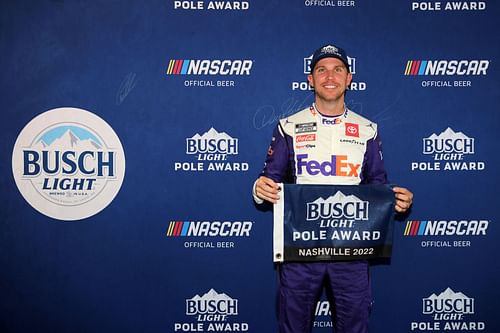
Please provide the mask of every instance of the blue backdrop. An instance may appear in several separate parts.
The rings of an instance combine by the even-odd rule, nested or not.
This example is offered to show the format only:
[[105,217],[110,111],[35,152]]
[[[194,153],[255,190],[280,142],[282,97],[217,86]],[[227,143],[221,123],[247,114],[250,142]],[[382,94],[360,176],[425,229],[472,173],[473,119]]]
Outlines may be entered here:
[[[355,78],[345,100],[350,108],[378,123],[390,182],[411,188],[415,195],[414,206],[408,219],[396,223],[392,260],[372,266],[374,300],[370,332],[471,331],[499,332],[500,322],[497,311],[500,294],[497,284],[500,271],[497,191],[498,187],[500,75],[499,4],[495,1],[349,1],[327,0],[259,1],[80,1],[3,1],[0,5],[0,102],[1,184],[0,237],[0,332],[181,332],[226,331],[276,332],[275,303],[276,278],[272,258],[272,213],[256,210],[251,197],[251,186],[262,167],[276,120],[313,103],[313,94],[306,85],[307,60],[320,45],[331,43],[347,49]],[[69,221],[50,217],[33,208],[33,199],[25,199],[12,167],[15,154],[26,148],[14,145],[24,127],[38,115],[59,107],[73,107],[90,111],[108,123],[122,142],[126,167],[120,190],[105,208],[86,218]],[[320,302],[313,332],[329,332],[328,303]],[[218,148],[205,151],[207,141]]]

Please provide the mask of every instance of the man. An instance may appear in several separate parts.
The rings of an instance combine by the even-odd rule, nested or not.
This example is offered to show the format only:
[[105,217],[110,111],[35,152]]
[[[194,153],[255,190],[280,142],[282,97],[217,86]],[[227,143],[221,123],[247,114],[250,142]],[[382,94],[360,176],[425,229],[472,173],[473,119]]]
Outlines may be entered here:
[[[345,50],[332,45],[326,45],[315,51],[310,66],[311,72],[307,79],[315,92],[315,101],[312,106],[279,121],[274,133],[262,175],[256,180],[253,190],[254,199],[259,205],[265,201],[276,203],[279,198],[280,189],[277,183],[353,185],[364,184],[383,184],[388,182],[382,158],[381,142],[377,132],[377,125],[369,120],[347,109],[344,103],[345,93],[352,79]],[[329,291],[333,320],[336,333],[367,332],[369,314],[372,301],[368,267],[368,261],[329,261],[309,263],[284,263],[279,266],[279,290],[278,313],[280,333],[306,333],[311,331],[316,303],[324,287]],[[401,187],[394,187],[395,199],[395,210],[399,213],[405,213],[411,206],[413,195],[409,190]]]

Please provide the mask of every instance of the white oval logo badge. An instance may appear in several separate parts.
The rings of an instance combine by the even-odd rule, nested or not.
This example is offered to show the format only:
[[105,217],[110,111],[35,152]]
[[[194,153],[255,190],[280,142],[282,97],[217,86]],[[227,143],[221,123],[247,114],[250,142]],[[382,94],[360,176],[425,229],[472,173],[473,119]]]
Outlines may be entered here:
[[125,172],[125,156],[120,140],[112,128],[102,119],[93,113],[77,108],[64,107],[47,111],[31,120],[20,133],[15,143],[12,158],[12,170],[17,187],[27,202],[41,213],[55,219],[67,221],[79,220],[95,215],[111,203],[121,188]]

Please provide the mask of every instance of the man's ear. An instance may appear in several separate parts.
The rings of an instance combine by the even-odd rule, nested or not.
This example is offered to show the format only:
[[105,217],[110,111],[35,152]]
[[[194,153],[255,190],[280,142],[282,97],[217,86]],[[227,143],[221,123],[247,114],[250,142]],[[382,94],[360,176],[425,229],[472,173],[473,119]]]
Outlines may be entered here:
[[314,87],[312,74],[309,74],[307,77],[309,84],[313,89]]
[[347,78],[347,86],[349,86],[351,84],[352,80],[352,74],[353,73],[349,72]]

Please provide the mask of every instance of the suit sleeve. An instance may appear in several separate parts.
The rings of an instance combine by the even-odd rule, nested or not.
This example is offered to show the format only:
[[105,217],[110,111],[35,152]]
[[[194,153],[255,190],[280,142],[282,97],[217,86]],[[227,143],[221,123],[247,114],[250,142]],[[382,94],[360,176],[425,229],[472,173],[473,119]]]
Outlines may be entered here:
[[362,175],[361,184],[388,184],[387,176],[384,165],[382,149],[382,143],[379,136],[376,134],[374,138],[367,141],[367,147],[364,158],[362,171]]
[[277,182],[293,182],[293,179],[291,179],[292,171],[293,152],[291,148],[293,145],[293,138],[285,133],[280,123],[279,122],[274,130],[272,140],[268,151],[264,168],[260,176],[265,176]]
[[[264,167],[260,175],[267,177],[278,183],[285,182],[294,182],[293,172],[292,168],[293,154],[291,147],[293,147],[293,138],[285,133],[280,123],[279,122],[273,132],[273,136],[268,151]],[[255,189],[256,181],[253,187],[253,195],[255,202],[259,204],[264,201],[256,196]]]

